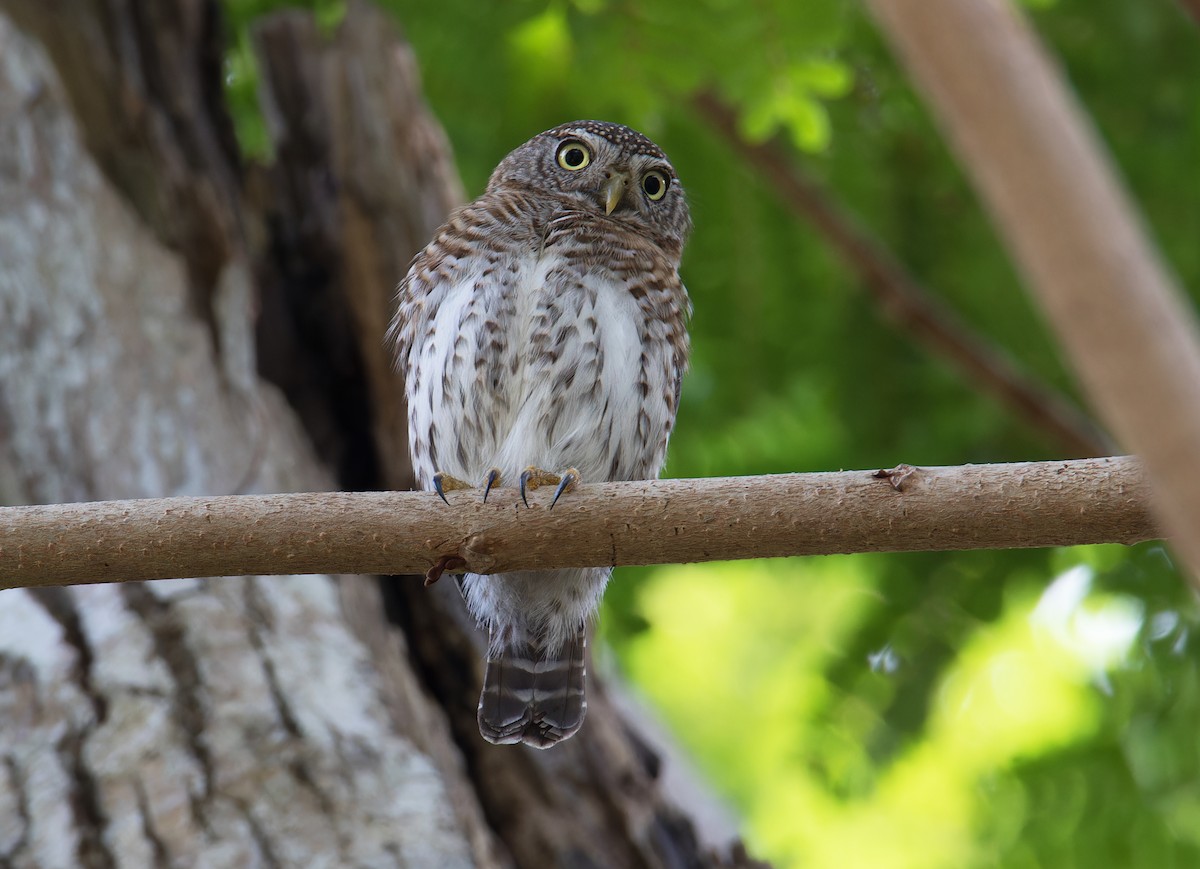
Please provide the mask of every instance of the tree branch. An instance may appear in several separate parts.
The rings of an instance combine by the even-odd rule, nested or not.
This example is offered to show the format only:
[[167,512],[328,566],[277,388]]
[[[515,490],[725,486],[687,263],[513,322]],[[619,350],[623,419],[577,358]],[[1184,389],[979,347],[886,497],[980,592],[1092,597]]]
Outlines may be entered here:
[[532,492],[526,509],[513,489],[494,490],[485,505],[476,491],[452,493],[449,507],[431,493],[323,493],[159,499],[0,508],[0,588],[193,576],[318,573],[410,573],[426,571],[443,556],[458,556],[470,571],[485,573],[551,567],[674,563],[831,553],[1033,547],[1151,540],[1160,535],[1148,511],[1148,488],[1135,458],[1119,457],[1071,461],[863,471],[585,485],[549,510],[550,492]]
[[813,180],[801,173],[780,147],[772,143],[756,144],[748,142],[738,133],[734,111],[707,92],[695,98],[695,107],[727,144],[761,175],[795,214],[808,222],[861,281],[878,302],[886,317],[955,367],[977,385],[1029,423],[1057,441],[1071,456],[1105,456],[1115,451],[1112,441],[1096,424],[1066,398],[1019,369],[1008,353],[969,326],[916,279],[892,253]]
[[1196,578],[1200,578],[1200,484],[1196,458],[1200,453],[1200,336],[1194,312],[1150,243],[1090,124],[1023,16],[1005,0],[869,0],[872,11],[926,95],[1022,269],[1091,398],[1120,441],[1144,460],[1165,527]]

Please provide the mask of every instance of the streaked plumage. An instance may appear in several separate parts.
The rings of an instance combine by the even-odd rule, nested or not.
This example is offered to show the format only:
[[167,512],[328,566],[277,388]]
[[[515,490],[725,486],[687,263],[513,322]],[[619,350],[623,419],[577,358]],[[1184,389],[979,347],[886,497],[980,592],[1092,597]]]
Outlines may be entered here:
[[[496,169],[483,196],[456,211],[413,262],[399,289],[398,311],[389,334],[406,379],[412,458],[420,487],[430,489],[437,471],[479,485],[492,467],[512,486],[530,465],[553,472],[576,467],[585,482],[654,478],[660,473],[677,408],[681,378],[687,363],[689,300],[676,270],[691,223],[681,185],[660,149],[639,133],[615,124],[581,120],[542,133],[508,155]],[[461,584],[470,611],[490,629],[491,642],[479,717],[481,732],[491,742],[523,742],[545,748],[577,731],[584,716],[585,625],[597,608],[611,569],[597,568],[464,577]]]

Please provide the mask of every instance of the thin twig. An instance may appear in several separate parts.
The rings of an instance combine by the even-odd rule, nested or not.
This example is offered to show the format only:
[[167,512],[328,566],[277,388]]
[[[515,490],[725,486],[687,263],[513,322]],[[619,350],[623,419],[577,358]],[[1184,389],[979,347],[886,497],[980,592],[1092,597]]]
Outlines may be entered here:
[[1159,536],[1148,510],[1148,490],[1136,459],[1120,457],[1056,462],[846,472],[599,484],[578,487],[549,510],[550,491],[532,493],[526,509],[515,489],[494,489],[485,505],[478,490],[448,493],[449,506],[431,492],[321,493],[164,499],[0,508],[0,588],[192,576],[316,573],[424,573],[431,568],[486,573],[551,567],[676,563],[807,554],[1031,547],[1113,542],[1134,543]]
[[949,362],[1027,422],[1053,438],[1072,456],[1105,456],[1116,451],[1111,439],[1089,418],[1063,396],[1018,369],[1008,353],[971,328],[915,278],[880,241],[870,235],[828,192],[802,173],[776,143],[752,144],[740,136],[734,112],[712,94],[702,94],[695,99],[695,106],[712,128],[776,190],[793,212],[810,223],[871,292],[888,318]]

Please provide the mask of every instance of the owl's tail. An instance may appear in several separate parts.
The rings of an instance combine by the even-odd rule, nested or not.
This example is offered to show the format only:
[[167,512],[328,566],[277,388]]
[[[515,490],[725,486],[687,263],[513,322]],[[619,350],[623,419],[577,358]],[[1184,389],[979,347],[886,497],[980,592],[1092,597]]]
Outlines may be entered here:
[[586,712],[585,683],[586,634],[582,627],[556,654],[550,655],[535,641],[505,646],[499,654],[489,653],[478,711],[478,722],[481,734],[487,741],[498,744],[525,743],[543,750],[573,735],[581,726]]

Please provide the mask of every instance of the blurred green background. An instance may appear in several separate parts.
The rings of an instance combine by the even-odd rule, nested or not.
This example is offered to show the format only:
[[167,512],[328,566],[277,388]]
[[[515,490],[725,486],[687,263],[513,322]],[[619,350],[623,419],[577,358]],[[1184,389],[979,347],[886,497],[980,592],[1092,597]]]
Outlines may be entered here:
[[[654,705],[741,818],[753,852],[781,867],[1200,866],[1200,712],[1195,601],[1161,545],[1077,549],[811,558],[619,571],[608,595],[601,629],[616,663]],[[518,2],[384,0],[416,49],[430,103],[450,135],[469,195],[477,195],[500,157],[536,132],[573,118],[606,118],[636,126],[665,147],[690,194],[696,226],[682,269],[695,304],[693,367],[686,381],[668,475],[704,476],[1059,458],[1067,453],[889,322],[853,276],[691,106],[694,93],[712,90],[737,110],[747,139],[781,138],[799,169],[820,180],[925,283],[977,330],[1012,353],[1025,371],[1080,399],[1055,347],[969,187],[860,5],[849,0],[573,0]],[[1171,0],[1043,0],[1023,4],[1111,148],[1163,252],[1186,286],[1200,292],[1200,32]],[[266,157],[246,28],[256,16],[288,3],[226,0],[233,43],[228,62],[228,92],[246,151]],[[337,25],[340,2],[307,2],[330,28]]]

